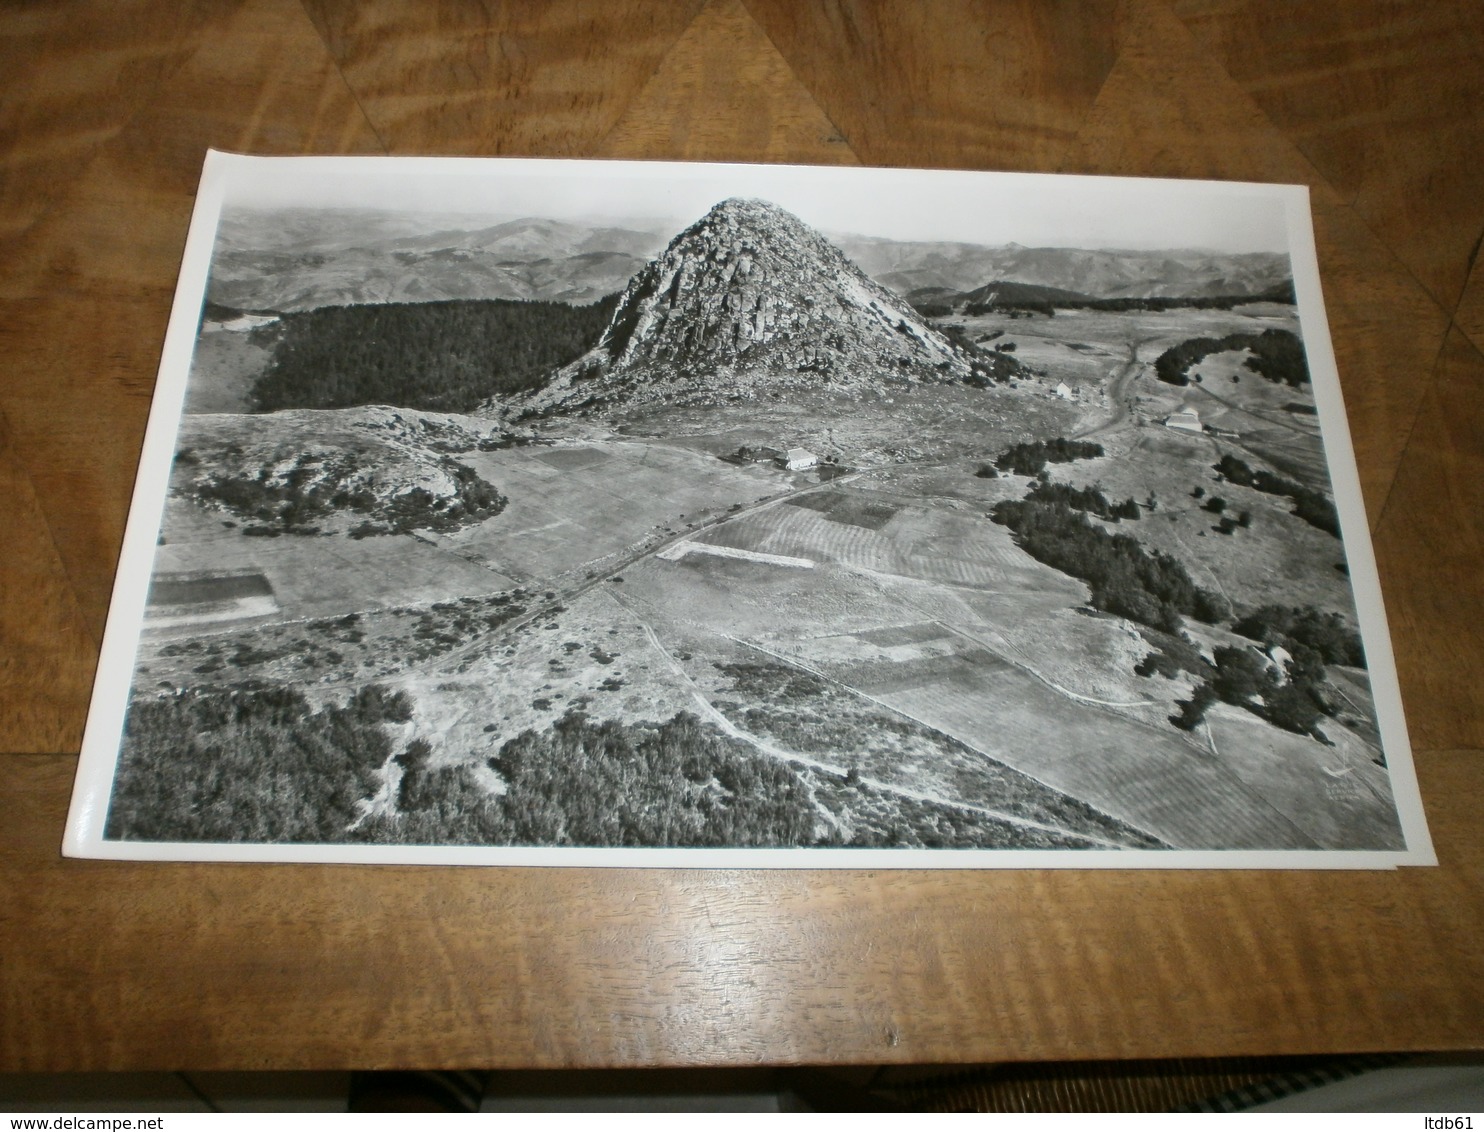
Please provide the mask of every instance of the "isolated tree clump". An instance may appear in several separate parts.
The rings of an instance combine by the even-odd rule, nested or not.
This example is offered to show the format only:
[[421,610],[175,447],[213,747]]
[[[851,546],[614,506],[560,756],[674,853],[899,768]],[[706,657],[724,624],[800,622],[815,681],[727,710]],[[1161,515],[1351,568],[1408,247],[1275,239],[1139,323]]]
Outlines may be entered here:
[[421,487],[412,488],[389,499],[375,508],[370,518],[350,532],[352,539],[384,534],[406,534],[418,529],[449,533],[500,513],[508,501],[495,487],[466,466],[444,458],[442,467],[453,479],[455,490],[451,496],[437,496]]
[[1045,469],[1048,462],[1055,463],[1068,463],[1076,460],[1100,457],[1105,454],[1102,446],[1094,442],[1070,440],[1062,437],[1049,440],[1018,444],[1006,450],[994,461],[997,470],[1028,476],[1033,476]]
[[1139,676],[1150,677],[1156,674],[1173,679],[1183,672],[1189,673],[1203,681],[1211,675],[1212,667],[1204,658],[1195,644],[1186,637],[1173,635],[1145,627],[1140,633],[1152,647],[1150,652],[1133,669]]
[[1170,722],[1183,730],[1192,731],[1202,722],[1208,709],[1218,698],[1208,682],[1196,686],[1189,700],[1178,702],[1179,711],[1177,715],[1170,717]]
[[1250,647],[1220,646],[1213,651],[1213,673],[1197,686],[1190,700],[1180,702],[1180,712],[1169,719],[1178,727],[1190,731],[1201,722],[1210,706],[1218,700],[1243,709],[1283,729],[1313,738],[1327,745],[1331,742],[1317,725],[1324,716],[1334,714],[1335,706],[1323,689],[1325,673],[1317,652],[1296,643],[1290,661],[1280,670],[1276,663]]

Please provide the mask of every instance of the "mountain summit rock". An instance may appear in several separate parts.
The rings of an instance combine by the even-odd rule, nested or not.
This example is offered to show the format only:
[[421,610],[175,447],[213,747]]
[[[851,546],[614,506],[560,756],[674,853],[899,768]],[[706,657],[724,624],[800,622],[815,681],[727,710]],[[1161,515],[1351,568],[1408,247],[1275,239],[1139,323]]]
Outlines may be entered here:
[[790,213],[766,201],[733,198],[722,202],[672,240],[666,250],[631,278],[596,351],[558,376],[539,399],[552,407],[674,399],[690,403],[712,399],[744,399],[765,390],[831,385],[844,389],[885,382],[960,381],[975,371],[971,356],[931,327],[904,301],[864,275],[838,248]]

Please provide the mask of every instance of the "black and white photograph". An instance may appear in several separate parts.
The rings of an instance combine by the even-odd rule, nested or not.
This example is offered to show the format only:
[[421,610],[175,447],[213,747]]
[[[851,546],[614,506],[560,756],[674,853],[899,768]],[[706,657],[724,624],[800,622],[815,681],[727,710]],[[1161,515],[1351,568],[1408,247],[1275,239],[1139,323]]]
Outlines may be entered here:
[[1319,284],[1305,189],[1290,186],[903,170],[558,161],[237,157],[212,153],[204,174],[157,387],[68,826],[69,854],[125,858],[812,867],[1384,867],[1431,862]]

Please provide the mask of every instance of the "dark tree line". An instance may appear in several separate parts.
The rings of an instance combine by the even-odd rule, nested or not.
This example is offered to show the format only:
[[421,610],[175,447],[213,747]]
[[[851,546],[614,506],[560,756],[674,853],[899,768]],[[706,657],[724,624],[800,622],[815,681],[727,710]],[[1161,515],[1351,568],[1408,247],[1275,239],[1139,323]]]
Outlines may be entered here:
[[1055,438],[1048,440],[1017,444],[1003,452],[995,461],[995,467],[1001,471],[1006,471],[1021,475],[1034,476],[1045,468],[1048,463],[1068,463],[1076,460],[1100,457],[1105,454],[1102,446],[1094,442],[1070,440],[1065,438]]
[[1246,349],[1252,352],[1244,366],[1269,380],[1298,388],[1310,381],[1302,341],[1290,331],[1270,328],[1257,334],[1235,333],[1219,338],[1200,337],[1187,340],[1164,351],[1155,362],[1155,373],[1159,380],[1173,385],[1184,386],[1190,384],[1188,370],[1210,354]]
[[[1053,317],[1057,309],[1080,309],[1113,312],[1142,311],[1167,311],[1180,309],[1229,310],[1242,305],[1261,302],[1295,304],[1296,294],[1292,281],[1288,280],[1256,294],[1207,296],[1153,296],[1097,298],[1057,289],[1009,283],[988,284],[972,292],[937,294],[912,300],[913,308],[926,317],[947,317],[957,312],[970,316],[1026,311]],[[989,302],[982,296],[993,289],[996,293],[994,300]]]
[[1088,583],[1094,607],[1167,632],[1179,633],[1182,614],[1210,624],[1227,615],[1222,599],[1196,585],[1178,560],[1161,552],[1149,553],[1131,536],[1109,534],[1060,501],[1048,503],[1029,500],[1000,502],[992,509],[991,517],[1014,532],[1017,544],[1039,561]]
[[1131,498],[1113,504],[1098,488],[1079,488],[1069,485],[1050,482],[1036,482],[1031,488],[1025,499],[1039,503],[1062,503],[1076,510],[1091,514],[1108,521],[1117,522],[1123,519],[1137,520],[1142,516],[1138,504]]
[[1325,493],[1263,470],[1255,470],[1238,457],[1227,453],[1213,468],[1230,482],[1255,489],[1263,493],[1289,497],[1294,503],[1293,514],[1319,529],[1338,538],[1341,534],[1338,513],[1334,504]]
[[253,388],[252,403],[259,412],[295,408],[342,408],[370,403],[439,411],[466,412],[490,397],[510,395],[538,387],[551,371],[573,360],[595,346],[617,302],[614,295],[582,307],[556,302],[499,300],[400,303],[327,307],[284,315],[272,362]]
[[429,767],[430,750],[415,743],[398,759],[404,769],[396,814],[372,819],[356,832],[357,839],[372,841],[584,846],[789,846],[811,843],[815,818],[807,786],[790,766],[761,756],[686,712],[658,725],[630,725],[614,721],[596,722],[579,713],[569,713],[545,732],[527,731],[503,744],[489,764],[506,783],[506,793],[496,796],[479,786],[468,766]]
[[1261,302],[1293,304],[1297,301],[1293,284],[1290,280],[1259,293],[1247,295],[1147,297],[1126,297],[1107,299],[1093,299],[1078,303],[1057,304],[1063,306],[1110,312],[1139,311],[1166,311],[1180,309],[1211,309],[1230,310],[1237,306]]

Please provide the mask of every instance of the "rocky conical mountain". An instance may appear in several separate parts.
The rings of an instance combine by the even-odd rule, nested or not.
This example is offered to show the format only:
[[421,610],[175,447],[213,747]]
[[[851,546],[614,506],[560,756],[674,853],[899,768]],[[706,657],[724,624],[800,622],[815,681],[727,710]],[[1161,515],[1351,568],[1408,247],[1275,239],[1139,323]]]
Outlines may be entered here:
[[957,381],[969,377],[975,368],[969,355],[929,326],[905,302],[870,279],[829,242],[787,211],[762,200],[728,199],[680,234],[629,282],[596,351],[560,374],[535,400],[545,408],[671,400],[687,403],[745,399],[764,391],[829,385],[844,389],[889,381]]

